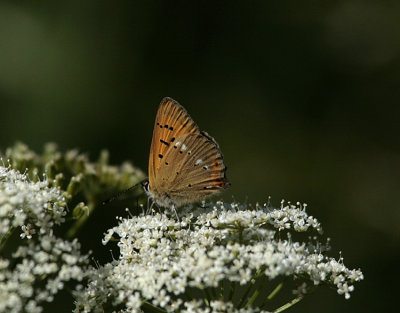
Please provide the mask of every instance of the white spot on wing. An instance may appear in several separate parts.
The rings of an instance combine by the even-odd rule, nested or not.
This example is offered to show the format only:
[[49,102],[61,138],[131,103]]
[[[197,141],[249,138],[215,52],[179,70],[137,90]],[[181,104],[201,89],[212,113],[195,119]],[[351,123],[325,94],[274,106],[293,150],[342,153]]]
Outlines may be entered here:
[[186,145],[184,144],[182,144],[181,150],[184,151],[187,149]]
[[180,146],[181,142],[179,141],[177,141],[175,145],[176,146],[178,146],[176,147]]
[[200,160],[199,158],[195,163],[195,165],[200,165],[202,162],[201,158]]

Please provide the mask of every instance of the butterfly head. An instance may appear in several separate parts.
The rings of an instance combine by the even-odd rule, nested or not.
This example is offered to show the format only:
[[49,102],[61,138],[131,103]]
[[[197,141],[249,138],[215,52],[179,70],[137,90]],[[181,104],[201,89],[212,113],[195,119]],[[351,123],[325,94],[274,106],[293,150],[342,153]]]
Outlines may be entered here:
[[140,183],[142,187],[146,193],[147,194],[149,195],[150,193],[150,189],[149,180],[147,179],[145,179]]

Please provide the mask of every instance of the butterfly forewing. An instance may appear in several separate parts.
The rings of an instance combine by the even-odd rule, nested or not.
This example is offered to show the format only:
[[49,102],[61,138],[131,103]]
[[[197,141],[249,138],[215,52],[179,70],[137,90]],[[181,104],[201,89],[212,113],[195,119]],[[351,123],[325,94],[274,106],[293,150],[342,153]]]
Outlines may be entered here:
[[153,185],[156,179],[158,170],[162,165],[164,156],[167,150],[173,145],[177,138],[192,133],[201,133],[198,127],[183,107],[173,99],[166,97],[161,102],[157,113],[153,132],[153,136],[151,145],[149,163],[149,179],[150,185]]

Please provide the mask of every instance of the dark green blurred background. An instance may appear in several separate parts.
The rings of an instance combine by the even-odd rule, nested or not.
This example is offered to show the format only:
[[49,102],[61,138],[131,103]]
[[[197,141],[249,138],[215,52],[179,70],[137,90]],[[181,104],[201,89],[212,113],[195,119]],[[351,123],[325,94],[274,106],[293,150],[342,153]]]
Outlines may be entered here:
[[320,220],[333,245],[332,255],[338,257],[341,250],[347,267],[361,267],[366,279],[357,285],[350,301],[332,291],[322,289],[293,308],[290,312],[396,312],[395,301],[398,294],[400,225],[399,195],[400,187],[399,101],[400,81],[400,1],[394,1],[180,1],[37,1],[4,1],[0,2],[0,150],[20,139],[38,152],[47,141],[56,141],[63,150],[77,147],[95,159],[102,148],[110,149],[112,164],[128,159],[146,171],[153,124],[158,104],[164,96],[173,97],[186,107],[199,126],[217,139],[224,154],[232,187],[222,196],[226,200],[265,202],[270,195],[274,206],[278,206],[281,199],[308,203],[308,212]]

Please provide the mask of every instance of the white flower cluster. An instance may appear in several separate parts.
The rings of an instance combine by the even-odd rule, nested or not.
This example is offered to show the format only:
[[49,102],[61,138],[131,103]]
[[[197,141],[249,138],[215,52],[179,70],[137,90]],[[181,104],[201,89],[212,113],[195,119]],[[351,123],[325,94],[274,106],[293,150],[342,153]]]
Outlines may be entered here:
[[40,244],[36,244],[32,241],[26,246],[20,246],[17,251],[13,254],[14,261],[20,261],[11,266],[10,261],[6,259],[0,258],[0,312],[15,313],[19,312],[38,313],[42,311],[40,304],[45,301],[49,302],[53,301],[55,295],[63,288],[65,283],[71,280],[81,281],[85,276],[85,269],[81,266],[87,263],[87,255],[80,255],[80,244],[76,241],[70,242],[62,240],[53,236],[45,236],[41,237]]
[[211,212],[205,213],[204,207],[191,213],[190,209],[185,209],[184,215],[195,216],[198,220],[198,222],[215,227],[221,226],[225,227],[231,225],[240,226],[247,229],[263,225],[269,224],[280,231],[285,229],[289,230],[292,229],[298,232],[305,232],[311,229],[316,231],[322,234],[322,229],[320,224],[317,219],[307,214],[305,210],[306,205],[298,203],[296,206],[289,203],[285,207],[285,202],[282,200],[280,209],[270,210],[267,204],[261,206],[257,204],[255,210],[248,209],[247,205],[241,205],[237,203],[228,204],[230,210],[226,210],[223,202],[217,202],[218,207],[214,206]]
[[[32,183],[26,176],[12,169],[0,166],[0,252],[11,241],[11,248],[0,257],[0,312],[11,313],[23,312],[32,313],[40,313],[43,309],[40,303],[53,301],[55,295],[71,280],[80,281],[84,278],[87,268],[88,256],[80,253],[80,244],[75,240],[71,242],[56,237],[53,232],[54,226],[64,221],[65,211],[63,204],[64,199],[61,191],[55,188],[49,188],[47,180]],[[13,237],[13,230],[18,231],[18,227],[22,228],[21,240]],[[14,250],[17,245],[17,250],[13,254],[10,250]]]
[[7,167],[0,166],[0,236],[9,234],[13,229],[20,227],[22,231],[21,238],[31,239],[33,235],[36,235],[48,233],[54,226],[54,224],[59,224],[63,222],[66,214],[64,206],[64,198],[62,192],[56,188],[48,188],[48,180],[33,182],[29,180],[27,176]]
[[[105,244],[116,234],[119,238],[120,258],[107,265],[92,270],[89,283],[85,291],[76,295],[77,300],[75,312],[103,312],[103,305],[123,306],[123,312],[140,312],[143,307],[158,307],[165,311],[194,312],[262,312],[252,298],[246,299],[235,296],[235,286],[254,286],[255,282],[269,281],[290,276],[295,279],[302,278],[316,285],[323,283],[336,287],[338,292],[348,297],[354,282],[363,279],[362,271],[349,269],[341,262],[322,254],[321,244],[293,241],[291,235],[287,240],[281,239],[280,230],[289,230],[300,232],[315,230],[321,232],[321,227],[318,221],[307,214],[302,206],[284,205],[279,209],[271,209],[265,206],[253,209],[235,204],[229,205],[219,203],[212,210],[200,209],[191,214],[187,210],[179,222],[163,214],[147,215],[125,219],[119,218],[119,225],[109,230],[103,242]],[[199,292],[203,292],[202,296],[195,297]],[[264,300],[267,295],[260,295]]]

